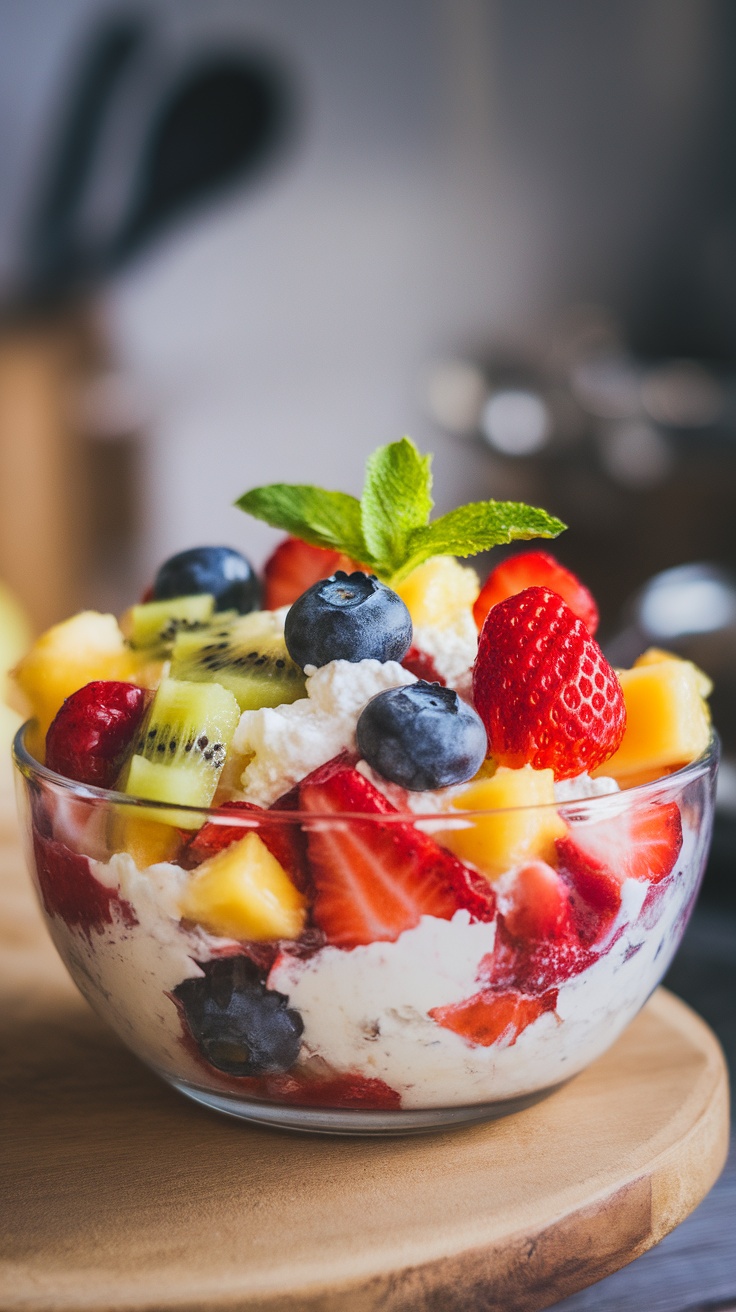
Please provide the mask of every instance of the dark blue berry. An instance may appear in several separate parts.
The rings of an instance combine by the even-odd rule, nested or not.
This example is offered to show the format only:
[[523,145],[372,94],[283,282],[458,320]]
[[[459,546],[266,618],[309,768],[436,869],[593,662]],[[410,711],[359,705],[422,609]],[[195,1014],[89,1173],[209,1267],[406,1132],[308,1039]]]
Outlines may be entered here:
[[163,600],[210,592],[215,598],[216,611],[235,610],[244,614],[257,608],[260,600],[260,585],[252,567],[242,554],[231,547],[194,547],[175,555],[162,564],[157,573],[153,587],[154,600]]
[[474,776],[487,755],[487,734],[479,715],[451,689],[437,684],[420,681],[409,686],[390,689],[372,698],[362,712],[357,725],[358,746],[363,758],[379,773],[387,779],[413,791],[431,790],[466,781]]
[[287,614],[284,635],[287,648],[293,660],[303,669],[306,665],[322,666],[333,660],[340,659],[355,662],[368,659],[401,661],[411,645],[413,632],[410,614],[401,598],[373,575],[339,572],[314,584],[295,601]]
[[205,977],[184,980],[172,991],[183,1011],[188,1029],[207,1061],[218,1070],[238,1076],[252,1076],[287,1071],[295,1062],[300,1051],[303,1023],[300,1013],[287,1007],[288,997],[266,987],[256,965],[246,956],[233,956],[200,963]]

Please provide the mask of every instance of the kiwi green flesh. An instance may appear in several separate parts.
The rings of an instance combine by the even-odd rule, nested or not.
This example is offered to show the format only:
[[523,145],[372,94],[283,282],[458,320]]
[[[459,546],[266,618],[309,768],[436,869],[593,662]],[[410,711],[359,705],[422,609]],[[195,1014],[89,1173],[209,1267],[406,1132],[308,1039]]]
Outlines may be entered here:
[[171,675],[175,678],[198,682],[216,682],[233,693],[241,711],[272,707],[293,702],[306,695],[306,682],[303,672],[289,657],[282,633],[266,618],[260,622],[254,614],[233,623],[212,625],[204,634],[181,633],[177,636],[172,653]]
[[211,621],[214,612],[215,598],[210,594],[198,594],[172,599],[138,604],[130,608],[126,615],[124,627],[129,645],[134,650],[164,656],[170,651],[178,633],[202,631]]
[[135,750],[119,786],[131,796],[195,807],[206,807],[212,801],[240,715],[239,707],[233,695],[217,683],[206,684],[166,678],[159,686],[148,717],[135,744]]

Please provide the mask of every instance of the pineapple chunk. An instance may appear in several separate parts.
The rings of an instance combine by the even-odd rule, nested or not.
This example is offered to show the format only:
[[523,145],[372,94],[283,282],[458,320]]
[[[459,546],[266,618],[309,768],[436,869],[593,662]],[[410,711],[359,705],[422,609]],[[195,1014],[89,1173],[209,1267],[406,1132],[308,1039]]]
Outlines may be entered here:
[[396,585],[394,589],[405,602],[415,626],[450,627],[455,623],[459,615],[471,609],[480,592],[480,583],[476,572],[471,568],[463,566],[452,556],[436,556],[417,568],[402,582]]
[[632,669],[618,672],[627,711],[626,729],[620,748],[593,774],[610,776],[627,785],[660,775],[695,759],[706,750],[711,734],[710,714],[702,693],[706,678],[693,663],[662,653],[659,661],[647,652]]
[[555,840],[564,836],[568,830],[554,806],[554,778],[552,769],[538,770],[527,765],[517,769],[499,766],[491,777],[474,781],[454,797],[452,805],[460,810],[493,812],[475,817],[463,828],[453,828],[434,836],[462,860],[471,862],[492,881],[513,867],[534,859],[541,859],[552,865],[555,859]]
[[124,852],[131,856],[139,871],[157,863],[173,861],[179,853],[182,840],[180,832],[170,824],[156,819],[146,818],[153,813],[120,807],[118,813],[112,817],[108,835],[108,845],[111,852]]
[[650,647],[634,661],[634,668],[660,663],[664,661],[679,661],[688,665],[697,677],[698,688],[701,696],[707,699],[713,690],[713,683],[709,676],[695,664],[676,654],[660,648]]
[[49,726],[65,699],[80,688],[93,680],[113,680],[132,681],[136,670],[136,659],[125,644],[123,636],[113,615],[84,611],[52,627],[41,635],[11,673],[11,677],[22,694],[23,710],[38,721],[39,731],[36,742],[42,744]]
[[181,914],[216,934],[240,939],[261,940],[298,937],[304,925],[306,901],[279,863],[254,831],[202,864],[194,874],[180,903]]

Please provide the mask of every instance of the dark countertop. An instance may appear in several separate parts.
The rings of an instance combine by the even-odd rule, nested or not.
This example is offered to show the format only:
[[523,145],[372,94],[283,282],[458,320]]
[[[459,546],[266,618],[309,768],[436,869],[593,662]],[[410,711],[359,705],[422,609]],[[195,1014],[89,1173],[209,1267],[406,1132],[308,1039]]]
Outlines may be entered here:
[[[736,1312],[736,1132],[732,1129],[731,1148],[726,1169],[708,1196],[691,1216],[652,1250],[598,1284],[554,1305],[554,1312],[690,1312]],[[664,983],[696,1009],[719,1035],[736,1085],[736,882],[726,885],[721,869],[716,880],[710,871],[704,890],[678,954]],[[732,1086],[732,1110],[736,1090]]]

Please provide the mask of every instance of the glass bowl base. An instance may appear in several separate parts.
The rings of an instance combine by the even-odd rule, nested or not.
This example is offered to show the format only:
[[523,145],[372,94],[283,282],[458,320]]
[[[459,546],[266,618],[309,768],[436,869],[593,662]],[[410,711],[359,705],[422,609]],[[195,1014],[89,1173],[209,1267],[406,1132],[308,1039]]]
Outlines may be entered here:
[[214,1093],[165,1076],[170,1085],[192,1100],[208,1108],[242,1120],[291,1131],[331,1135],[394,1136],[425,1133],[497,1119],[523,1110],[546,1098],[564,1085],[565,1081],[530,1094],[493,1102],[445,1108],[410,1109],[406,1111],[315,1108],[263,1102]]

